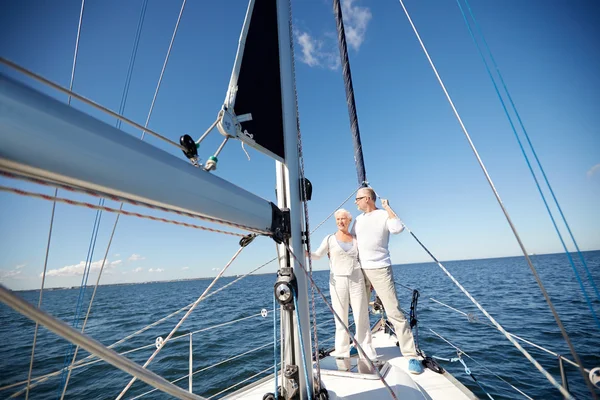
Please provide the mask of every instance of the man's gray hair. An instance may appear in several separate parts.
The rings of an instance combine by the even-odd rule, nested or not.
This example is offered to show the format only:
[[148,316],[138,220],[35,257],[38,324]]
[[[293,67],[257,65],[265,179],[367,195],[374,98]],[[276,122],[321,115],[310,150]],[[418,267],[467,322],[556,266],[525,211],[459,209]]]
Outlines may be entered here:
[[337,215],[343,214],[349,218],[349,220],[352,220],[352,216],[350,212],[345,209],[341,208],[336,211],[335,210],[334,217],[336,218],[339,216]]
[[366,188],[362,188],[363,191],[368,194],[369,197],[375,202],[377,198],[377,197],[374,190],[373,189],[369,187],[364,187]]

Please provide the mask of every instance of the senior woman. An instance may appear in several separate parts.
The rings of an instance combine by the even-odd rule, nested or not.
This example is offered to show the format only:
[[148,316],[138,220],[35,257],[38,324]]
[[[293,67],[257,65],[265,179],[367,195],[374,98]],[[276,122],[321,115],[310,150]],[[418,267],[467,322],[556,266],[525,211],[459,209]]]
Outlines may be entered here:
[[[347,327],[348,325],[348,306],[351,304],[355,323],[355,338],[370,360],[375,360],[377,355],[372,345],[372,338],[369,324],[368,301],[365,289],[365,283],[359,260],[356,239],[348,232],[352,218],[351,214],[346,209],[340,209],[335,212],[336,224],[338,229],[336,233],[326,236],[320,246],[312,255],[313,259],[318,259],[327,254],[330,261],[330,293],[333,308]],[[335,318],[335,351],[330,354],[336,357],[350,357],[350,352],[349,336],[341,323]]]

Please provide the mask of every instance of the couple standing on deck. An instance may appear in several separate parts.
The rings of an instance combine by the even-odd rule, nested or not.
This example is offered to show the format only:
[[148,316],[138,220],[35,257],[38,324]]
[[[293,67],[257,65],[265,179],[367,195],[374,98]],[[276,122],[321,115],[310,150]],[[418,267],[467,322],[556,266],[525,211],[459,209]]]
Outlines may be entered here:
[[[318,249],[311,255],[315,260],[327,254],[330,260],[330,291],[333,308],[347,327],[348,323],[348,305],[351,304],[356,327],[355,337],[369,359],[374,360],[378,357],[373,346],[369,321],[368,302],[372,285],[381,300],[388,318],[392,322],[403,356],[409,359],[409,372],[418,374],[424,370],[418,358],[412,333],[408,323],[399,306],[397,298],[388,246],[390,233],[395,234],[402,232],[404,226],[385,199],[381,200],[383,209],[378,209],[375,204],[376,194],[372,188],[361,188],[357,193],[355,202],[359,210],[363,212],[349,229],[352,217],[348,211],[340,209],[335,212],[337,232],[326,237]],[[349,336],[339,321],[335,319],[336,330],[335,337],[335,350],[332,355],[338,357],[350,357]]]

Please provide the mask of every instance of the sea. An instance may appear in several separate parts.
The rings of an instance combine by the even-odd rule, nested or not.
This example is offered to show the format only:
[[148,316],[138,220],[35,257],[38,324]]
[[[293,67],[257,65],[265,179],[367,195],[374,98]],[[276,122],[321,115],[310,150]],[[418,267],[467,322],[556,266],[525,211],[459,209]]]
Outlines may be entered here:
[[[560,393],[489,321],[434,262],[393,266],[400,306],[408,313],[415,288],[419,293],[417,308],[418,346],[428,355],[451,360],[459,355],[478,382],[465,372],[462,362],[438,362],[480,398],[507,399],[526,398],[508,384],[535,399],[562,399]],[[273,365],[273,288],[275,274],[249,275],[202,302],[180,328],[175,336],[196,332],[192,337],[193,392],[201,396],[219,398],[274,371],[258,374]],[[164,318],[195,301],[210,283],[211,279],[120,285],[102,285],[98,289],[86,330],[87,334],[106,345],[110,345],[157,321],[163,321],[113,348],[142,365],[154,351],[157,338],[165,338],[184,313]],[[444,262],[444,266],[465,288],[507,331],[556,354],[573,359],[554,318],[523,256],[515,257]],[[591,302],[586,301],[567,254],[532,255],[534,265],[584,366],[589,369],[600,366],[600,328],[589,307],[600,316],[600,302],[590,283],[577,254],[572,255]],[[27,380],[35,323],[0,303],[0,398],[8,398],[24,388],[24,384],[9,386]],[[30,389],[29,399],[59,399],[64,378],[59,374],[39,383],[37,378],[62,369],[70,344],[41,327],[38,334],[32,373],[33,382],[38,383]],[[114,399],[128,383],[131,376],[101,361],[74,369],[68,384],[65,399]],[[188,335],[166,344],[150,365],[149,369],[187,389],[188,381],[190,343]],[[43,310],[72,324],[80,288],[43,291]],[[333,346],[334,318],[318,296],[316,302],[319,348],[328,349]],[[530,344],[519,342],[556,380],[561,381],[558,357]],[[592,398],[577,368],[565,362],[564,366],[570,392],[578,399]],[[582,253],[596,286],[600,286],[600,250]],[[137,380],[123,398],[132,399],[152,390],[147,384]],[[314,271],[315,282],[328,297],[328,271]],[[36,305],[40,291],[19,291],[18,295]],[[142,396],[148,399],[164,399],[170,396],[156,391]],[[219,280],[213,290],[233,282],[237,277],[224,277]],[[84,315],[93,289],[88,287],[82,309]],[[89,354],[80,350],[77,360],[85,359]],[[376,322],[380,315],[371,315],[371,321]],[[261,310],[271,311],[265,318],[261,314]]]

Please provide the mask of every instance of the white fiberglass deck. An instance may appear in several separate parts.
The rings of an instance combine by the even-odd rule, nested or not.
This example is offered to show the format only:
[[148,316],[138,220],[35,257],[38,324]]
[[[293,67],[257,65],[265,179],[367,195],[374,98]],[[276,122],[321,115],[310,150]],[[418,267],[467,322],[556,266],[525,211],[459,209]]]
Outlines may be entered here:
[[[442,399],[457,400],[478,399],[473,393],[448,373],[439,374],[427,369],[420,375],[416,375],[408,373],[408,360],[403,358],[396,344],[396,337],[386,333],[382,329],[376,328],[373,333],[373,343],[377,351],[380,363],[388,363],[380,370],[389,386],[394,390],[399,400],[437,400]],[[354,400],[371,399],[386,399],[391,398],[389,391],[376,376],[358,373],[334,371],[321,368],[321,375],[323,383],[329,393],[329,399],[350,399]],[[235,399],[262,400],[264,395],[274,390],[273,376],[261,380],[226,397],[228,399]],[[331,357],[327,357],[320,361],[323,366],[335,364],[336,360]],[[341,365],[341,360],[336,361]]]

